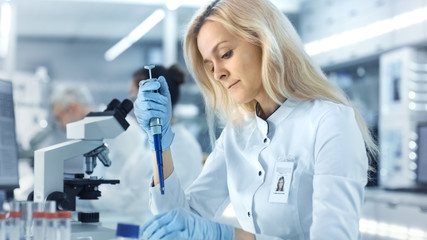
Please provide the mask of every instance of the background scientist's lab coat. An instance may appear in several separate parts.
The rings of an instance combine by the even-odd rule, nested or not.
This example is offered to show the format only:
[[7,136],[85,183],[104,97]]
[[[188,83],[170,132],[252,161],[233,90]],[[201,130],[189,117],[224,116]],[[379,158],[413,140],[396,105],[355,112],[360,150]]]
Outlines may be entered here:
[[[104,141],[109,145],[110,153],[109,155],[112,162],[111,166],[107,168],[100,164],[95,168],[93,175],[107,179],[120,179],[120,184],[113,185],[104,184],[99,187],[102,196],[97,200],[91,200],[91,207],[101,212],[101,222],[106,226],[111,225],[113,228],[117,222],[127,222],[131,223],[142,224],[152,216],[149,206],[149,196],[148,187],[151,183],[152,179],[152,151],[146,133],[142,131],[135,119],[132,117],[125,118],[130,124],[128,129],[117,137],[113,139],[108,139]],[[201,147],[192,135],[186,130],[184,126],[178,124],[171,127],[175,134],[174,140],[171,146],[171,152],[174,159],[174,165],[179,173],[178,177],[184,189],[190,185],[200,173],[203,164]]]

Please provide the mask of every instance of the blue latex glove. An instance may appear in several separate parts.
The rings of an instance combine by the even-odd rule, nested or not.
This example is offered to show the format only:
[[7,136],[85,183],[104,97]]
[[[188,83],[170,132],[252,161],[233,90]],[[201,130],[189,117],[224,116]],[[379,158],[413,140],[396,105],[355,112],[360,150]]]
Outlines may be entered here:
[[156,117],[160,118],[162,121],[162,150],[169,148],[172,142],[174,135],[171,129],[170,124],[172,113],[171,98],[166,80],[162,75],[157,79],[149,79],[142,82],[140,84],[138,96],[134,104],[134,110],[137,121],[141,127],[148,135],[148,137],[152,150],[154,150],[153,137],[149,123],[151,118]]
[[186,240],[190,239],[201,240],[230,240],[234,239],[234,226],[217,223],[201,217],[183,209],[173,209],[172,211],[157,215],[142,227],[142,239],[146,240],[151,239],[156,240],[167,239],[180,240],[178,239]]

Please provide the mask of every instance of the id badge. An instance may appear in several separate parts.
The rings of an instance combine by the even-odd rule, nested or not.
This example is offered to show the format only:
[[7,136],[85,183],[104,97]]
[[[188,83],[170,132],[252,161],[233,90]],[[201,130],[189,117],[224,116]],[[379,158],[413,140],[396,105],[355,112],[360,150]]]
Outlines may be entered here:
[[272,180],[270,193],[269,200],[270,203],[287,203],[290,189],[290,184],[292,179],[293,173],[294,167],[293,169],[294,163],[292,162],[282,162],[278,161],[275,165],[274,170],[273,180]]

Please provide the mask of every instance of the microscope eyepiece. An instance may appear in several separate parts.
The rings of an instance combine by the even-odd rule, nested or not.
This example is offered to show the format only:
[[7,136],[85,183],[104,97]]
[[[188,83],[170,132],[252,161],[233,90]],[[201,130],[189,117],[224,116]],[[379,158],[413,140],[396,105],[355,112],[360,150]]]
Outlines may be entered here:
[[122,116],[126,116],[133,108],[133,102],[128,99],[124,99],[116,109],[122,114],[124,115]]
[[107,108],[102,112],[91,112],[86,116],[91,117],[112,116],[123,128],[125,130],[129,127],[129,123],[126,121],[126,117],[129,112],[133,109],[133,102],[128,99],[124,99],[121,103],[118,99],[113,99],[107,106]]
[[107,107],[104,111],[104,112],[108,111],[112,111],[113,110],[120,105],[120,101],[117,99],[113,99],[107,106]]

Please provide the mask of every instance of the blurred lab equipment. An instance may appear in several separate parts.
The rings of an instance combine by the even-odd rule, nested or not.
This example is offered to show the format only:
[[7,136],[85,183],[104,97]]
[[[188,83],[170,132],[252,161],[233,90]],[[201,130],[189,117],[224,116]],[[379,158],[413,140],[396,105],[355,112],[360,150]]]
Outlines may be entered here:
[[380,174],[379,178],[381,187],[390,190],[414,192],[427,192],[426,181],[427,177],[425,153],[423,152],[425,148],[425,143],[423,125],[427,118],[427,106],[426,102],[427,96],[426,92],[427,86],[425,79],[427,71],[427,51],[419,51],[414,48],[406,47],[392,51],[381,55],[380,60],[380,105],[379,132],[379,145],[381,149],[380,162]]
[[6,213],[2,212],[0,212],[0,240],[6,240]]
[[0,193],[0,212],[2,209],[2,204],[5,200],[13,198],[13,189],[19,187],[19,183],[17,147],[15,127],[15,120],[14,103],[12,82],[4,80],[0,80]]
[[416,173],[417,175],[417,183],[422,186],[424,186],[423,190],[427,191],[427,137],[427,122],[422,122],[417,125],[416,131],[417,135],[417,141],[416,143],[414,142],[417,155],[417,159],[416,163],[417,169]]
[[28,201],[12,201],[7,203],[10,209],[8,213],[0,213],[0,240],[71,240],[71,219],[72,213],[69,211],[57,211],[55,201],[46,201],[45,203],[41,203]]
[[[29,144],[35,134],[49,127],[47,124],[49,120],[49,111],[50,105],[48,96],[51,94],[51,88],[53,84],[49,75],[48,68],[44,66],[39,66],[33,71],[16,71],[13,76],[14,101],[16,120],[16,131],[18,146],[18,157],[20,160],[20,165],[28,165],[32,168],[32,163],[34,151]],[[20,184],[20,189],[27,187]],[[20,181],[23,181],[22,176],[20,176]]]
[[22,215],[21,210],[20,203],[16,201],[10,203],[10,207],[9,216],[7,222],[8,228],[8,232],[9,240],[21,240],[21,236],[23,232],[23,230],[21,226],[21,217]]

